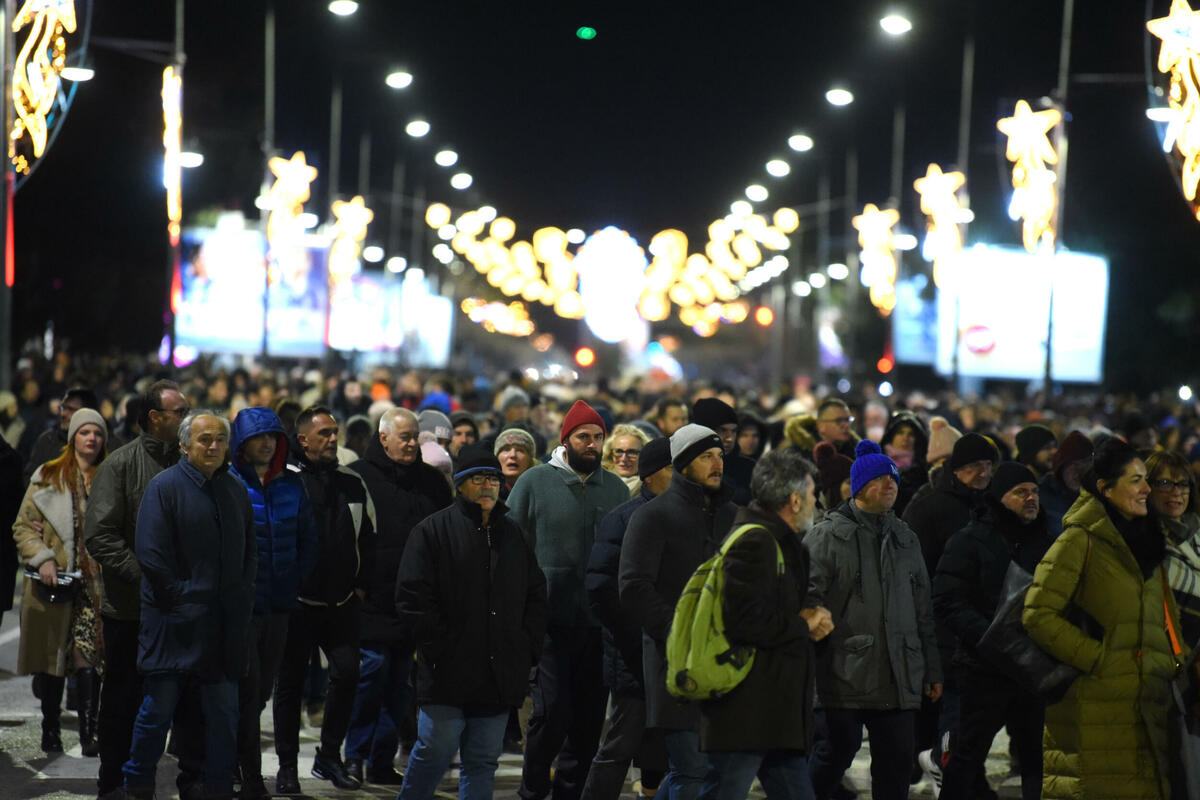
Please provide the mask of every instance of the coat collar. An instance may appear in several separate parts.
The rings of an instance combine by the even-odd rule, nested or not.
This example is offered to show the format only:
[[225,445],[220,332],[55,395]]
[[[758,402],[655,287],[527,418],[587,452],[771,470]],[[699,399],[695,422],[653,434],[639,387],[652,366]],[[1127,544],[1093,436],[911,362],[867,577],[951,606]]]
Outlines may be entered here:
[[211,478],[206,478],[200,470],[190,464],[190,462],[185,455],[178,463],[181,472],[196,486],[201,487],[208,482],[216,481],[220,475],[229,469],[229,464],[223,464],[215,470]]
[[[477,527],[482,527],[482,510],[479,504],[467,500],[460,494],[455,497],[455,504],[459,511],[465,516]],[[489,517],[489,525],[496,528],[509,510],[502,500],[498,500]]]
[[716,508],[730,501],[733,494],[732,488],[724,482],[716,493],[710,493],[701,485],[687,478],[682,472],[676,471],[672,475],[669,489],[663,494],[675,494],[681,497],[686,503],[700,508],[709,507]]

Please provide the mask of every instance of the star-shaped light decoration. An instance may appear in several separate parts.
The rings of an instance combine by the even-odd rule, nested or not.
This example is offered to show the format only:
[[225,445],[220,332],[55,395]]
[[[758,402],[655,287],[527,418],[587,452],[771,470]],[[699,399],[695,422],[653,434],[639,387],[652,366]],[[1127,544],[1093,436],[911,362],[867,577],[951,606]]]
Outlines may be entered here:
[[363,196],[355,196],[349,201],[333,201],[331,209],[336,221],[334,227],[334,239],[330,248],[329,267],[331,289],[335,290],[342,279],[358,272],[361,266],[358,261],[361,250],[361,243],[365,240],[368,226],[374,217],[373,211],[366,207]]
[[1058,204],[1054,182],[1055,174],[1046,164],[1058,164],[1058,156],[1048,138],[1047,133],[1062,121],[1062,114],[1057,108],[1034,112],[1026,101],[1018,100],[1013,116],[998,120],[997,128],[1009,138],[1005,156],[1013,163],[1012,181],[1014,192],[1011,208],[1023,220],[1023,245],[1032,254],[1042,247],[1052,247],[1055,239],[1054,220]]
[[1186,0],[1173,0],[1167,17],[1152,19],[1146,25],[1148,31],[1162,41],[1157,64],[1159,72],[1168,73],[1184,65],[1200,51],[1200,12],[1193,11]]
[[1200,90],[1197,84],[1197,72],[1200,68],[1200,12],[1193,11],[1186,0],[1173,0],[1168,16],[1149,20],[1146,25],[1148,31],[1162,41],[1157,64],[1159,70],[1170,75],[1169,107],[1172,113],[1166,131],[1163,147],[1165,152],[1178,151],[1182,192],[1193,207],[1194,213],[1200,179]]
[[1047,133],[1062,121],[1062,113],[1054,108],[1034,112],[1026,100],[1019,100],[1016,104],[1013,116],[1001,119],[997,123],[997,128],[1008,137],[1006,152],[1007,159],[1016,163],[1026,163],[1058,164],[1058,156],[1048,138]]
[[880,210],[875,204],[867,204],[860,215],[853,218],[852,224],[859,233],[858,239],[861,249],[863,281],[869,288],[870,301],[886,317],[895,306],[895,283],[897,267],[894,254],[894,239],[892,229],[899,221],[899,212],[894,209]]
[[941,287],[941,267],[944,260],[962,249],[962,236],[959,226],[962,209],[956,192],[965,185],[965,175],[960,171],[943,172],[939,165],[930,163],[925,176],[916,180],[913,185],[921,197],[920,208],[927,216],[927,232],[923,249],[923,256],[933,263],[933,275],[935,284]]
[[277,179],[268,192],[274,212],[283,209],[294,209],[296,214],[300,213],[300,208],[310,197],[310,185],[317,177],[317,168],[307,165],[303,151],[298,151],[289,159],[273,156],[268,163],[269,168]]

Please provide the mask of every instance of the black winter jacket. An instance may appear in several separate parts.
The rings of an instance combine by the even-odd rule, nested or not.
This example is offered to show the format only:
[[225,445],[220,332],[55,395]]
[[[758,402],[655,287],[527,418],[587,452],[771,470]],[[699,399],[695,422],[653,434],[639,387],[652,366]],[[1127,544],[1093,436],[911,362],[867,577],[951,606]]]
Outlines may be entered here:
[[[738,512],[732,530],[746,524],[762,526],[744,533],[724,556],[725,590],[723,615],[730,644],[744,644],[756,647],[754,665],[742,682],[724,698],[702,704],[701,750],[709,751],[759,751],[779,749],[806,752],[812,742],[813,726],[812,712],[815,683],[814,653],[806,622],[800,615],[809,584],[809,557],[797,534],[775,514],[766,511],[756,501]],[[779,574],[776,543],[784,558],[784,572]]]
[[395,610],[395,593],[398,571],[404,549],[412,528],[432,513],[450,505],[453,498],[445,477],[433,467],[423,462],[418,448],[416,462],[410,465],[402,465],[389,458],[378,437],[372,437],[364,457],[348,467],[362,476],[374,504],[376,524],[374,559],[364,564],[366,588],[360,619],[360,640],[364,642],[394,642],[404,638]]
[[941,558],[933,582],[933,604],[935,615],[959,640],[953,661],[957,666],[973,670],[994,671],[976,653],[977,644],[995,615],[1009,563],[1013,561],[1032,574],[1051,544],[1044,512],[1027,525],[1001,504],[989,498],[986,506],[973,523],[952,537]]
[[435,513],[413,528],[402,557],[396,591],[396,608],[404,632],[417,646],[417,700],[419,704],[506,706],[519,706],[527,693],[529,670],[540,658],[547,618],[546,580],[519,528],[505,517],[506,506],[498,502],[486,527],[482,525],[481,507],[459,496],[451,506]]
[[699,730],[699,712],[696,706],[681,703],[669,695],[666,686],[665,643],[679,596],[696,568],[714,553],[725,534],[729,531],[738,508],[730,502],[731,489],[724,485],[716,495],[709,495],[703,487],[676,471],[672,477],[669,489],[636,511],[630,521],[620,555],[619,586],[621,605],[643,629],[643,671],[646,682],[647,708],[647,726],[674,730]]
[[340,606],[352,599],[355,589],[367,590],[369,571],[361,566],[373,563],[375,544],[375,514],[373,501],[361,476],[335,462],[326,464],[310,461],[294,437],[290,441],[291,448],[288,469],[301,474],[317,525],[317,542],[315,566],[299,588],[299,601],[305,605],[326,606]]
[[644,696],[644,685],[642,671],[642,635],[640,626],[620,604],[618,579],[621,549],[629,522],[634,512],[657,496],[643,484],[638,495],[614,509],[601,520],[587,566],[585,584],[591,611],[601,623],[604,648],[603,672],[605,685],[615,693]]

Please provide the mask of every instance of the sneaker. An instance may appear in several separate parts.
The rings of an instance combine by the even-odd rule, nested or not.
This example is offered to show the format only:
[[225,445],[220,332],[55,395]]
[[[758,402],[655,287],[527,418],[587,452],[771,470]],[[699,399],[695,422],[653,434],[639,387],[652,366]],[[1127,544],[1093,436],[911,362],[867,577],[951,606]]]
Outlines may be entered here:
[[939,799],[942,783],[942,770],[940,765],[935,762],[932,754],[932,750],[923,750],[918,755],[918,761],[924,774],[929,780],[934,800]]
[[379,768],[369,768],[366,774],[366,782],[373,785],[390,786],[399,786],[403,784],[404,776],[397,771],[393,765],[389,764]]
[[361,787],[361,782],[354,779],[346,770],[345,765],[337,755],[326,755],[318,747],[311,772],[314,777],[330,781],[338,789],[357,789]]
[[346,758],[344,761],[345,770],[351,778],[358,781],[360,785],[363,783],[364,767],[364,763],[362,759],[356,758]]
[[242,780],[241,787],[238,796],[241,800],[269,800],[271,796],[267,789],[265,782],[261,776],[257,776]]
[[300,794],[301,791],[298,779],[298,768],[294,765],[280,765],[276,779],[276,793],[289,795],[294,794]]

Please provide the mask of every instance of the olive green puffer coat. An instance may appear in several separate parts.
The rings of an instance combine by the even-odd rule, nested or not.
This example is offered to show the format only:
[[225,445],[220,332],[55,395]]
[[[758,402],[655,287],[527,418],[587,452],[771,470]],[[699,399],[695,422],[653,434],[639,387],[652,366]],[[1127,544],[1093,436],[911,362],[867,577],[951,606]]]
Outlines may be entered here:
[[[1023,623],[1033,639],[1054,657],[1083,670],[1062,701],[1046,708],[1043,798],[1102,800],[1113,798],[1169,798],[1167,759],[1167,712],[1170,682],[1177,669],[1165,623],[1162,566],[1147,579],[1100,501],[1085,491],[1064,516],[1064,530],[1036,568],[1032,585],[1026,596]],[[1084,566],[1089,536],[1093,546],[1078,603],[1104,627],[1103,643],[1090,638],[1062,617]],[[1179,622],[1173,596],[1166,592],[1177,632]]]

